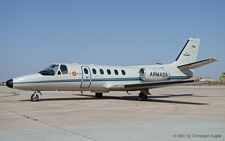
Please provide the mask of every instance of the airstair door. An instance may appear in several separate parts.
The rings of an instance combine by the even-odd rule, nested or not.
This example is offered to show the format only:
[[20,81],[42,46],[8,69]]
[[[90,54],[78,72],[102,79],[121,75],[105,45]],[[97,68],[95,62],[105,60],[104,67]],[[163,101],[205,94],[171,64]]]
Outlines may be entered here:
[[90,68],[86,66],[81,66],[82,74],[81,86],[79,87],[84,88],[89,88],[91,85],[91,75]]

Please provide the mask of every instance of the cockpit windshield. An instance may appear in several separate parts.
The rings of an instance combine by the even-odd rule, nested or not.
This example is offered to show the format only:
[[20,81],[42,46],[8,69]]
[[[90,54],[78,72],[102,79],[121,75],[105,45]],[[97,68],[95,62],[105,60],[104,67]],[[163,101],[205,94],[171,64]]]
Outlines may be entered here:
[[55,75],[58,69],[59,65],[56,65],[54,64],[41,71],[39,73],[43,75]]
[[39,73],[43,75],[57,75],[55,74],[59,75],[63,75],[68,74],[68,70],[66,65],[63,64],[59,65],[53,64],[52,65],[41,71]]

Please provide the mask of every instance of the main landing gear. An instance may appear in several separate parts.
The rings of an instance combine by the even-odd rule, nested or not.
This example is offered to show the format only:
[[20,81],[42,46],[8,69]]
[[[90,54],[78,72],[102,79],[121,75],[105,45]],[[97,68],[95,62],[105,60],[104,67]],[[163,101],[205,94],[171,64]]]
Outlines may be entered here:
[[42,95],[40,91],[35,91],[31,96],[31,101],[39,101],[39,97],[37,93],[41,94]]
[[[148,97],[146,96],[151,94],[149,92],[146,88],[146,90],[145,89],[141,90],[141,92],[139,94],[139,100],[142,101],[147,101]],[[95,97],[97,98],[101,98],[103,95],[103,93],[95,93]]]
[[147,95],[142,92],[140,92],[139,95],[139,100],[144,101],[148,100],[147,99]]
[[97,98],[101,98],[103,95],[103,93],[95,93],[95,95]]

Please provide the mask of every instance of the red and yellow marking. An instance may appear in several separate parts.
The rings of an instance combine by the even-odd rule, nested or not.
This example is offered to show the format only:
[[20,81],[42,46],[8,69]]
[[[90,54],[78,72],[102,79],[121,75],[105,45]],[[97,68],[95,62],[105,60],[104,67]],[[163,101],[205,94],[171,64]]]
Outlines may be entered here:
[[72,73],[73,76],[76,76],[76,72],[74,70]]

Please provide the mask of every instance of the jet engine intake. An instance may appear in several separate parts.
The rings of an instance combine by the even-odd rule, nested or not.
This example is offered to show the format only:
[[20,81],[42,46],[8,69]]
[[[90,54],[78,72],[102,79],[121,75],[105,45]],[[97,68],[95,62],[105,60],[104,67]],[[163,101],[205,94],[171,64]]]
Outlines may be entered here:
[[141,68],[139,71],[139,75],[140,79],[147,82],[154,81],[159,81],[166,80],[170,78],[170,73],[164,69],[162,68]]

